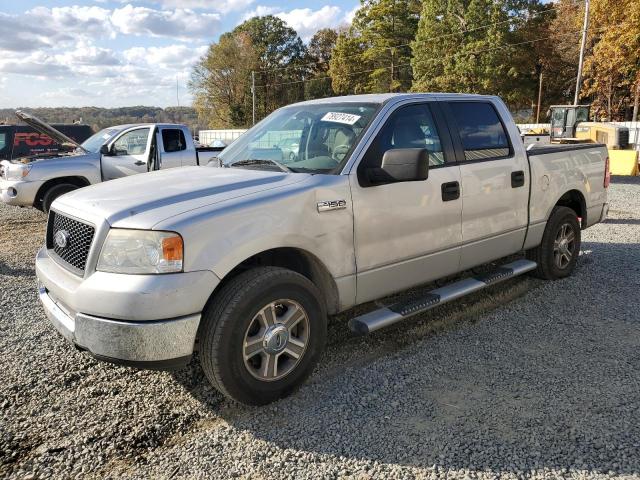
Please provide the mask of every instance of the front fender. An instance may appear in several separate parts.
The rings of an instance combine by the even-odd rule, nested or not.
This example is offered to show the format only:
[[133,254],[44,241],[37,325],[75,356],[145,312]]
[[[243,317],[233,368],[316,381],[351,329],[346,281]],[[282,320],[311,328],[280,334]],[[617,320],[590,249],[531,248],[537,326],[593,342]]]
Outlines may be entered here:
[[80,177],[84,178],[91,184],[98,183],[102,180],[101,176],[100,163],[99,157],[91,155],[78,155],[80,156],[67,157],[40,161],[34,163],[29,175],[30,181],[46,181],[59,178],[68,177]]

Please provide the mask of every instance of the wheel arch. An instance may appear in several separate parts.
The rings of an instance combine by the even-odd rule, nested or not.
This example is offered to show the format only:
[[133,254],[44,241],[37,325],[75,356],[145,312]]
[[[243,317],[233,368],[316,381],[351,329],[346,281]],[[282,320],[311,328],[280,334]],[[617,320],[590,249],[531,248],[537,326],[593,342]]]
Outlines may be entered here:
[[44,195],[51,188],[57,185],[66,184],[71,184],[81,188],[90,185],[91,183],[85,176],[65,176],[63,177],[58,177],[45,181],[38,190],[34,199],[34,207],[41,209]]
[[225,275],[211,294],[210,301],[223,286],[240,273],[249,269],[260,266],[271,266],[285,268],[296,272],[304,276],[316,285],[322,294],[328,313],[333,314],[339,312],[339,293],[335,280],[328,269],[321,260],[311,253],[298,247],[276,247],[254,254],[240,262]]
[[564,193],[553,206],[547,216],[547,219],[555,207],[562,206],[568,207],[575,211],[577,215],[581,220],[581,228],[585,228],[587,224],[587,212],[586,201],[583,193],[576,189],[572,189]]

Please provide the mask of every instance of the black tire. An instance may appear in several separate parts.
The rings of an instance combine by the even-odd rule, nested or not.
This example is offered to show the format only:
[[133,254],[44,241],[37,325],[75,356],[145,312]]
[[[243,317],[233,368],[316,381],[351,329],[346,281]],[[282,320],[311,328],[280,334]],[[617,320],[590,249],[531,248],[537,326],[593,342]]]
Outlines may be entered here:
[[42,201],[42,211],[48,214],[52,203],[60,196],[78,188],[76,185],[70,184],[59,184],[51,187],[44,193]]
[[[579,254],[581,242],[581,231],[576,212],[571,208],[559,206],[553,209],[544,231],[541,244],[535,248],[527,251],[527,258],[536,262],[538,267],[531,273],[541,279],[553,280],[564,278],[570,275],[574,270]],[[571,252],[569,260],[563,259],[559,263],[556,254],[561,254],[564,252],[556,250],[556,240],[559,236],[563,227],[573,234],[573,244],[566,250]]]
[[[290,394],[309,376],[326,344],[326,310],[319,290],[309,279],[293,271],[276,267],[258,267],[242,273],[230,281],[213,297],[204,310],[199,334],[201,363],[205,374],[211,384],[227,397],[241,403],[251,405],[263,405]],[[309,326],[304,351],[290,371],[283,378],[267,381],[256,378],[245,363],[244,346],[250,327],[263,307],[282,299],[289,299],[301,306],[308,320],[304,323]]]

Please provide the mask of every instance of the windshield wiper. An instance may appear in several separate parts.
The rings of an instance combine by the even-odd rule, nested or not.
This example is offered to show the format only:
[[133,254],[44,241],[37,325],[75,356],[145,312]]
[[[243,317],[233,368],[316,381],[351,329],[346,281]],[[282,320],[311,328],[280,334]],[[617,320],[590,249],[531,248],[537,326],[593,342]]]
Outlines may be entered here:
[[227,169],[233,166],[240,166],[263,165],[275,165],[281,170],[290,173],[294,171],[285,165],[278,162],[274,160],[266,159],[247,159],[245,160],[240,160],[226,165]]

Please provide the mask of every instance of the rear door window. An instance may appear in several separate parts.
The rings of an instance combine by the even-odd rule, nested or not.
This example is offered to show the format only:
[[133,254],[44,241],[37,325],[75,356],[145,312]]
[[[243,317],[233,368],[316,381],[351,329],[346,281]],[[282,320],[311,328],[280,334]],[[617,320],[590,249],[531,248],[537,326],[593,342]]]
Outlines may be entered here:
[[456,122],[464,151],[465,161],[476,161],[501,158],[509,156],[511,152],[507,134],[503,125],[495,109],[490,103],[482,102],[449,102],[450,109]]
[[181,129],[162,129],[162,137],[164,152],[168,153],[181,151],[186,149],[186,143],[184,134]]

